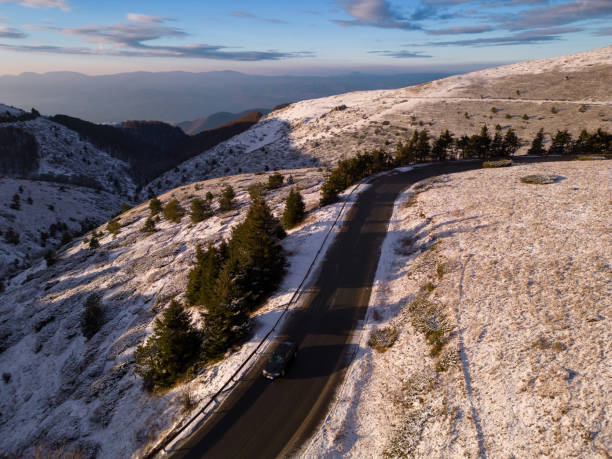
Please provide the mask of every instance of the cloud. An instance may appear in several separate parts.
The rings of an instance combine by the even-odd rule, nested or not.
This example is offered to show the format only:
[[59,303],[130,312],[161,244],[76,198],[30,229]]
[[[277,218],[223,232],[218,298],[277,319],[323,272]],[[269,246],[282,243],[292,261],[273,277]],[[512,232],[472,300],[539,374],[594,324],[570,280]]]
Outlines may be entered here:
[[70,11],[71,7],[67,1],[63,0],[0,0],[0,3],[14,3],[25,7],[34,8],[44,9],[53,8],[58,8],[65,12]]
[[392,28],[408,30],[417,30],[422,27],[409,21],[405,18],[392,10],[388,0],[338,0],[339,5],[344,11],[355,19],[351,20],[334,20],[333,22],[339,25],[347,27],[350,26],[365,26],[383,28]]
[[283,20],[272,18],[264,18],[257,16],[252,13],[244,11],[232,11],[229,15],[239,18],[250,19],[264,22],[274,24],[288,24],[288,22]]
[[581,28],[567,27],[565,28],[539,29],[521,32],[507,36],[484,38],[462,40],[431,42],[424,44],[424,46],[471,46],[475,47],[484,46],[504,46],[515,45],[536,44],[554,41],[561,40],[563,34],[578,32],[584,30]]
[[512,30],[535,27],[545,27],[558,26],[591,19],[601,19],[612,16],[612,1],[608,0],[576,0],[573,1],[555,4],[549,6],[524,10],[514,17],[509,19],[506,24],[507,28]]
[[492,26],[486,25],[478,25],[474,26],[455,27],[443,29],[424,30],[427,34],[436,35],[446,35],[469,34],[474,34],[488,32],[493,30]]
[[[489,7],[512,6],[527,5],[542,4],[546,4],[550,3],[550,0],[489,0],[485,1],[481,1],[479,7]],[[476,0],[424,0],[425,4],[440,6],[448,6],[459,5],[469,3],[474,3]]]
[[152,16],[143,14],[131,13],[126,14],[126,18],[130,21],[144,23],[162,23],[165,21],[170,20],[170,18],[163,16]]
[[108,26],[100,25],[91,25],[68,28],[61,28],[50,26],[39,26],[38,30],[52,30],[66,35],[77,36],[82,38],[91,43],[100,44],[108,44],[119,47],[138,48],[146,47],[145,42],[162,38],[178,38],[187,36],[188,34],[180,29],[172,27],[159,23],[148,21],[150,22],[140,22],[120,23]]
[[5,22],[8,18],[0,16],[0,38],[17,39],[22,39],[27,37],[28,35],[24,32],[16,28],[10,27]]
[[397,58],[431,58],[434,56],[429,55],[419,52],[414,52],[402,50],[398,51],[382,50],[377,50],[373,51],[369,51],[368,53],[381,55],[382,56]]
[[77,36],[97,46],[95,47],[67,47],[44,45],[14,45],[0,44],[0,49],[15,51],[83,55],[125,56],[134,57],[159,57],[192,58],[239,61],[268,61],[302,57],[313,57],[312,53],[303,51],[291,52],[283,52],[274,50],[260,51],[251,51],[232,48],[220,45],[198,44],[189,44],[180,46],[158,45],[152,45],[147,42],[164,38],[181,38],[189,35],[180,29],[168,26],[162,23],[168,19],[142,15],[130,15],[131,23],[120,23],[108,26],[100,25],[91,25],[68,28],[60,28],[52,26],[36,26],[31,29],[53,31],[66,35]]
[[612,27],[603,27],[605,28],[601,28],[593,32],[593,35],[598,36],[612,36]]
[[6,26],[2,24],[0,24],[0,38],[18,39],[22,39],[27,37],[27,34],[22,31],[18,29]]
[[9,51],[81,55],[115,56],[130,57],[146,57],[185,58],[196,58],[235,61],[270,61],[301,57],[312,57],[313,53],[307,52],[252,51],[228,51],[229,47],[200,44],[177,46],[144,46],[140,49],[132,49],[73,47],[67,47],[44,45],[9,45],[0,43],[0,48]]

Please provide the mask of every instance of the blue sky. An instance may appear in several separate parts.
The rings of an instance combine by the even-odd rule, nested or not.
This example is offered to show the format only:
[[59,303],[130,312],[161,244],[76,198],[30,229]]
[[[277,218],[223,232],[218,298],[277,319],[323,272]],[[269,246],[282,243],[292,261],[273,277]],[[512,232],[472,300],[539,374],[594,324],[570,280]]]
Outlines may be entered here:
[[612,41],[612,0],[403,0],[310,0],[306,2],[227,0],[223,2],[207,0],[144,1],[114,0],[0,0],[0,74],[16,74],[27,71],[42,72],[64,70],[93,74],[102,74],[141,70],[150,71],[184,70],[189,71],[232,70],[261,74],[323,74],[353,71],[380,72],[444,71],[567,54],[610,45]]

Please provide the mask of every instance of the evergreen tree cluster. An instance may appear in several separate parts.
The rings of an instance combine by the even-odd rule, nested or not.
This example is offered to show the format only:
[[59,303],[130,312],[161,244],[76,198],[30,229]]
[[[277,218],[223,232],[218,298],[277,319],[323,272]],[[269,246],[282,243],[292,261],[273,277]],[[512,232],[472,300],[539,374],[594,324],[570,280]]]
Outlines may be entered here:
[[201,334],[192,324],[188,313],[181,304],[173,300],[163,313],[161,318],[155,320],[155,329],[153,335],[144,343],[137,347],[134,355],[135,361],[135,371],[142,377],[146,387],[150,389],[157,389],[170,387],[190,370],[200,357],[202,339]]
[[320,205],[323,206],[336,202],[338,198],[339,193],[356,182],[372,174],[390,169],[395,164],[392,157],[383,150],[379,149],[368,153],[358,154],[354,157],[340,161],[337,166],[330,174],[322,186],[321,190]]
[[[515,154],[521,146],[521,141],[511,127],[503,135],[501,126],[497,125],[493,137],[485,124],[479,133],[471,136],[466,135],[456,138],[447,129],[437,137],[431,137],[426,130],[415,130],[408,141],[398,143],[394,158],[381,149],[371,152],[361,153],[352,158],[340,161],[331,172],[321,187],[320,205],[324,206],[336,202],[338,198],[338,194],[354,183],[372,174],[399,166],[426,161],[443,161],[451,159],[478,159],[489,160],[495,158],[509,157]],[[544,132],[542,128],[533,139],[528,154],[542,155],[547,153],[562,154],[600,154],[612,151],[612,135],[601,129],[593,133],[583,130],[575,141],[567,131],[558,131],[553,138],[549,150],[544,149]]]
[[285,268],[285,258],[280,240],[285,234],[280,222],[273,215],[263,199],[259,198],[254,200],[247,213],[245,221],[234,228],[230,240],[217,247],[209,245],[205,250],[198,246],[196,253],[196,262],[188,277],[186,296],[187,305],[203,307],[205,311],[204,355],[206,359],[218,358],[232,345],[244,337],[249,332],[249,313],[257,307],[266,296],[276,289],[282,278]]
[[35,119],[41,116],[39,112],[33,107],[30,112],[24,112],[18,115],[13,115],[7,111],[4,113],[0,113],[0,123],[9,123],[21,121],[27,121]]

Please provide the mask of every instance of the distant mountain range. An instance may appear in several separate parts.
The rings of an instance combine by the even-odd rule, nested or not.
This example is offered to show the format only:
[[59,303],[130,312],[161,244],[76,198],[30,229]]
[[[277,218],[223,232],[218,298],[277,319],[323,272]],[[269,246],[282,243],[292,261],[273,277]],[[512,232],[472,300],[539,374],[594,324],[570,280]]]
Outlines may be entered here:
[[188,135],[194,135],[206,130],[209,130],[237,120],[254,112],[258,112],[265,116],[267,114],[272,110],[260,108],[243,111],[239,113],[222,112],[218,112],[208,116],[194,120],[181,122],[175,125],[179,127]]
[[373,75],[357,73],[337,76],[268,76],[250,75],[229,71],[200,73],[174,72],[149,73],[139,72],[97,76],[91,76],[70,72],[54,72],[42,74],[25,73],[15,76],[0,76],[0,100],[4,103],[26,108],[35,107],[44,115],[62,113],[100,123],[114,123],[129,119],[154,120],[177,123],[186,120],[196,120],[222,111],[237,113],[257,107],[274,107],[280,104],[321,97],[357,90],[382,89],[391,89],[408,86],[449,76],[444,73],[417,73],[390,75]]

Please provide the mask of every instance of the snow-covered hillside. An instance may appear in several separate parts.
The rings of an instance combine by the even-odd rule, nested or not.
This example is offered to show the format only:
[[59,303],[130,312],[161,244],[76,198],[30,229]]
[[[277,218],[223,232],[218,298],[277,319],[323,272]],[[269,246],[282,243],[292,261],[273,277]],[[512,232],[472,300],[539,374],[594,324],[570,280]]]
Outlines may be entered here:
[[[0,128],[12,142],[2,146],[3,164],[17,164],[19,168],[0,169],[0,195],[3,199],[0,203],[0,279],[13,275],[21,269],[39,261],[45,252],[56,249],[62,240],[63,232],[78,233],[86,222],[102,223],[121,210],[121,202],[130,202],[136,187],[131,177],[128,164],[115,158],[84,140],[75,132],[43,117],[23,121],[1,122]],[[24,111],[0,104],[0,114],[6,110],[12,115],[24,115]],[[14,208],[13,199],[16,194],[20,202],[19,209]],[[19,234],[19,241],[14,238],[13,231]],[[27,152],[22,146],[28,144]]]
[[[102,191],[97,192],[88,188],[47,182],[2,178],[0,182],[0,194],[3,198],[0,207],[0,279],[17,272],[33,263],[37,263],[49,251],[54,251],[62,242],[62,238],[78,233],[92,224],[101,224],[116,214],[122,203],[120,196]],[[18,205],[14,205],[16,195]],[[63,236],[66,231],[70,235]]]
[[0,103],[0,119],[1,119],[7,115],[12,116],[16,116],[20,115],[24,113],[21,109],[3,104]]
[[416,129],[427,129],[435,135],[446,129],[457,135],[476,134],[486,123],[491,130],[497,123],[505,130],[513,128],[522,139],[530,140],[541,127],[547,136],[565,128],[575,135],[583,128],[612,130],[612,91],[608,82],[612,73],[612,46],[574,55],[509,65],[452,77],[411,87],[394,90],[363,91],[298,102],[269,114],[253,128],[191,159],[153,181],[149,187],[157,194],[185,183],[237,172],[253,172],[294,167],[327,166],[358,152],[381,147],[393,151],[400,140],[404,141]]
[[0,127],[15,127],[33,135],[38,143],[38,168],[31,172],[30,176],[35,177],[42,176],[50,180],[72,182],[77,184],[100,189],[123,196],[133,196],[136,187],[130,175],[128,164],[113,157],[108,153],[97,148],[89,142],[82,140],[77,133],[43,117],[39,117],[33,120],[8,123],[2,123]]
[[[612,342],[612,268],[611,214],[612,164],[609,160],[588,162],[544,163],[473,171],[426,180],[406,191],[396,203],[388,235],[384,243],[361,347],[330,415],[305,451],[303,457],[521,457],[573,457],[608,458],[612,446],[610,349]],[[373,330],[388,328],[398,330],[397,340],[385,353],[376,352],[366,345]],[[421,328],[444,329],[449,341],[438,356],[432,356],[432,347]],[[531,173],[560,176],[553,185],[522,184],[520,178]]]
[[[163,220],[157,224],[158,231],[148,236],[140,231],[149,213],[147,202],[119,216],[122,228],[115,240],[108,232],[100,239],[101,249],[91,250],[79,239],[60,253],[58,261],[46,270],[44,261],[14,278],[0,297],[0,367],[7,376],[0,384],[0,446],[5,455],[29,456],[38,449],[44,456],[61,449],[65,452],[80,451],[84,456],[128,457],[148,444],[181,417],[185,392],[189,393],[195,403],[203,402],[222,385],[279,316],[282,305],[291,297],[340,209],[341,204],[313,210],[303,225],[291,231],[283,244],[288,253],[289,271],[280,289],[258,313],[253,338],[229,358],[205,370],[188,384],[160,396],[148,394],[133,370],[133,350],[152,330],[153,319],[173,298],[182,299],[197,243],[205,244],[229,237],[232,227],[243,219],[249,202],[246,188],[251,184],[267,181],[268,175],[247,174],[188,185],[161,196],[163,203],[175,196],[187,210],[193,196],[204,197],[209,191],[218,197],[223,186],[229,183],[236,189],[239,207],[234,211],[219,214],[201,223],[191,224],[188,214],[178,225]],[[93,293],[101,295],[105,326],[88,342],[81,334],[80,320],[87,297]],[[313,169],[282,172],[287,179],[290,173],[305,197],[307,209],[316,209],[322,180],[320,171]],[[287,185],[267,195],[266,200],[278,216],[291,186]]]

